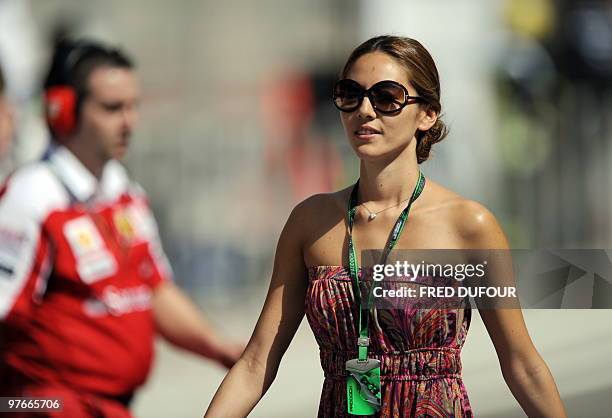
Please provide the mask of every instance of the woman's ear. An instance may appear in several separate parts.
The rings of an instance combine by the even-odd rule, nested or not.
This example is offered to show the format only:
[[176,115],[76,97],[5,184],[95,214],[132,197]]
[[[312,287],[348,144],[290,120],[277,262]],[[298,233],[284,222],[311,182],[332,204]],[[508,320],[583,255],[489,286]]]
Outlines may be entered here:
[[438,114],[430,108],[428,109],[423,109],[419,114],[419,119],[417,127],[418,130],[425,131],[429,130],[436,122],[438,118]]

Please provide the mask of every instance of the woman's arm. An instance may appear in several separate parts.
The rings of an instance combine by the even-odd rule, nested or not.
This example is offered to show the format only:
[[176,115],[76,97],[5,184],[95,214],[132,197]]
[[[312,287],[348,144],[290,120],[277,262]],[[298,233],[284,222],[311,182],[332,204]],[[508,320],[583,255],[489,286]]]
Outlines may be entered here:
[[[553,377],[544,361],[534,346],[527,329],[520,309],[480,309],[479,312],[496,350],[499,360],[504,380],[526,414],[530,417],[549,417],[562,418],[567,416]],[[464,222],[461,223],[463,232],[468,248],[509,250],[507,239],[494,216],[485,208],[474,202],[469,202],[463,212]]]
[[567,417],[553,377],[546,364],[537,351],[532,342],[525,325],[521,311],[517,309],[488,309],[479,311],[496,349],[504,379],[513,394],[526,414],[530,417],[549,417],[560,418]]
[[226,376],[213,398],[205,416],[210,418],[225,417],[245,417],[254,407],[268,389],[275,378],[280,362],[304,315],[304,304],[307,281],[306,271],[302,254],[302,234],[306,216],[303,202],[294,209],[282,232],[277,246],[272,277],[265,303],[251,338],[242,356]]

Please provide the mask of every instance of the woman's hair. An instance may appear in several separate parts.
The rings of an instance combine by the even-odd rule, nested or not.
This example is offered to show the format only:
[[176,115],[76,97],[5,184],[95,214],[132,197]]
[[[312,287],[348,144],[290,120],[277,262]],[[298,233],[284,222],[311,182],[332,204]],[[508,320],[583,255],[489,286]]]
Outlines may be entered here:
[[359,45],[350,55],[342,71],[342,79],[346,77],[353,64],[363,55],[374,52],[383,52],[396,59],[407,70],[410,82],[417,92],[425,101],[423,105],[427,111],[433,110],[439,116],[435,124],[426,131],[417,130],[416,134],[417,144],[416,151],[418,164],[428,159],[432,145],[442,140],[448,134],[448,129],[440,117],[441,108],[439,75],[434,61],[429,52],[416,40],[404,37],[385,35],[372,38]]

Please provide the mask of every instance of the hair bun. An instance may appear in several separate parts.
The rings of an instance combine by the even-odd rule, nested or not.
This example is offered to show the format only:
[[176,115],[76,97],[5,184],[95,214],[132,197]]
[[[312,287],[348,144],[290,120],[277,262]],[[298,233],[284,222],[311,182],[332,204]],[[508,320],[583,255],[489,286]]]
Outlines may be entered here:
[[432,127],[426,131],[418,131],[416,136],[417,140],[416,155],[417,153],[417,161],[419,164],[427,160],[429,157],[430,152],[433,145],[443,140],[448,135],[448,129],[447,127],[440,117],[439,117]]

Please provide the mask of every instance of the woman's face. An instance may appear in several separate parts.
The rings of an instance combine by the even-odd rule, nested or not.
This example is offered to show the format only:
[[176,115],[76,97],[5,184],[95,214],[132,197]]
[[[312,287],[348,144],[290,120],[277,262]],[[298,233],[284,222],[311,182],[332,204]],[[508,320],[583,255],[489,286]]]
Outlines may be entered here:
[[[386,115],[376,111],[373,107],[367,95],[359,107],[353,112],[341,112],[342,123],[350,143],[360,159],[369,160],[376,160],[382,157],[396,158],[414,139],[416,129],[427,130],[436,122],[436,116],[434,112],[427,113],[416,103],[409,104],[404,107],[396,114]],[[410,96],[418,96],[417,92],[410,83],[406,69],[394,58],[382,52],[372,52],[364,55],[357,59],[348,71],[346,77],[355,81],[364,89],[368,89],[378,82],[385,80],[391,80],[399,83],[407,89]]]

